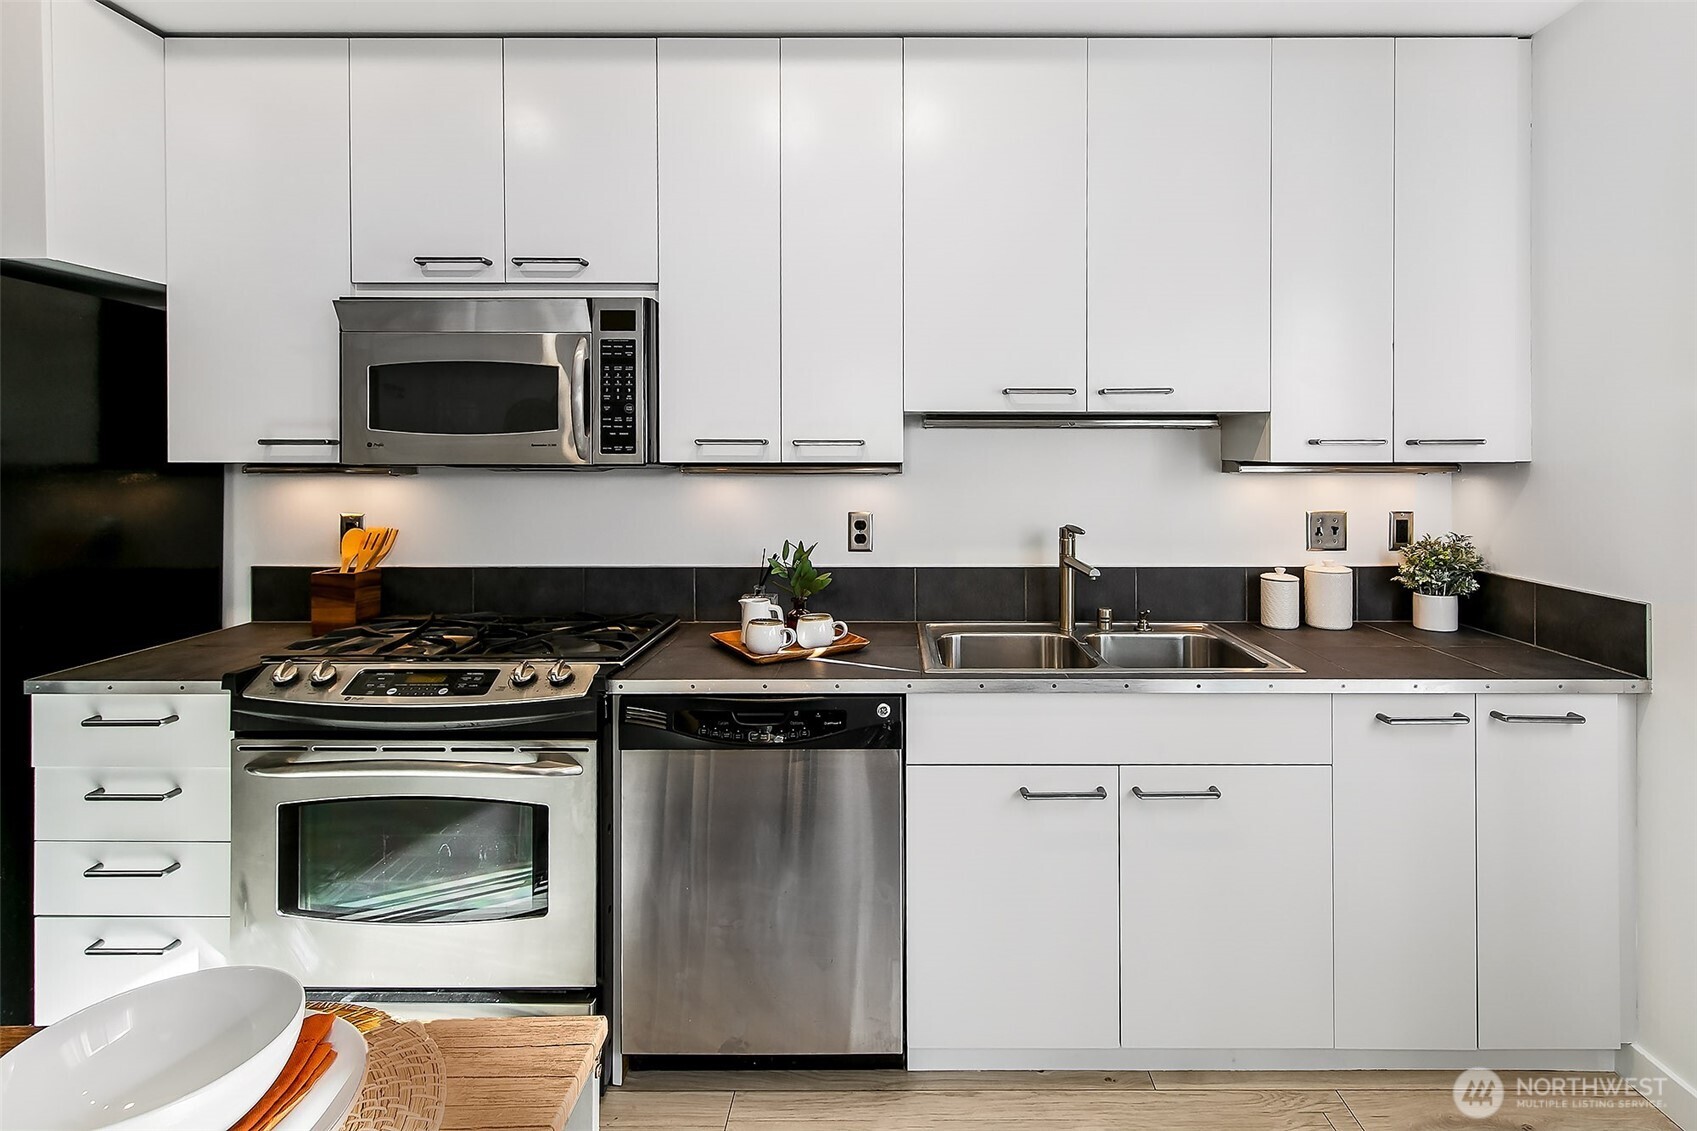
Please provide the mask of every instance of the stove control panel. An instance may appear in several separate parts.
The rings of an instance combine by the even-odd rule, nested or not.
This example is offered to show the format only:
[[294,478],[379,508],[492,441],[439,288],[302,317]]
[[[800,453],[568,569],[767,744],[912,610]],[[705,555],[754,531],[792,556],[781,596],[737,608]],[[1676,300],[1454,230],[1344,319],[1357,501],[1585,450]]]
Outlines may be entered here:
[[406,669],[362,669],[349,681],[341,694],[349,696],[405,696],[409,697],[478,696],[487,694],[494,684],[498,671],[492,668],[460,668],[444,670],[422,667]]
[[468,663],[430,660],[365,664],[346,658],[331,661],[297,658],[267,664],[241,693],[249,701],[277,701],[304,704],[336,703],[349,706],[409,708],[512,704],[579,698],[589,693],[599,672],[599,665],[538,661]]

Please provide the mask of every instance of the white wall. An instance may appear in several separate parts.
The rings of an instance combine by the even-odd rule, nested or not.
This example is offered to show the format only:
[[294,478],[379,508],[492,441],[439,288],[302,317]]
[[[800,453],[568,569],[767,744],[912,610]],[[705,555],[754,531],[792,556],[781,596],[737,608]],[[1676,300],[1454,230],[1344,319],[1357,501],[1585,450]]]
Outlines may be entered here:
[[[1096,565],[1295,565],[1311,559],[1302,546],[1306,509],[1346,509],[1351,515],[1351,549],[1336,558],[1353,563],[1388,563],[1388,511],[1412,508],[1421,530],[1449,530],[1451,483],[1446,475],[1222,475],[1217,434],[1213,432],[926,431],[909,424],[904,475],[734,476],[645,471],[595,473],[427,471],[415,477],[234,475],[229,618],[247,619],[246,571],[250,564],[319,564],[333,559],[337,515],[344,510],[365,511],[370,525],[398,525],[402,530],[393,565],[555,564],[560,565],[675,564],[727,565],[755,563],[762,547],[777,548],[787,537],[821,541],[822,561],[857,565],[1039,564],[1054,560],[1056,527],[1068,521],[1086,528],[1079,555]],[[846,515],[851,508],[875,513],[875,553],[846,553]]]
[[[1636,1047],[1689,1082],[1697,1082],[1697,750],[1697,610],[1692,597],[1697,545],[1697,476],[1691,457],[1697,438],[1697,4],[1590,1],[1534,36],[1534,462],[1528,467],[1464,473],[1454,487],[1457,522],[1478,533],[1493,567],[1509,574],[1652,602],[1654,693],[1641,702],[1638,804],[1640,1024]],[[1675,1116],[1697,1129],[1697,1104],[1688,1096]]]

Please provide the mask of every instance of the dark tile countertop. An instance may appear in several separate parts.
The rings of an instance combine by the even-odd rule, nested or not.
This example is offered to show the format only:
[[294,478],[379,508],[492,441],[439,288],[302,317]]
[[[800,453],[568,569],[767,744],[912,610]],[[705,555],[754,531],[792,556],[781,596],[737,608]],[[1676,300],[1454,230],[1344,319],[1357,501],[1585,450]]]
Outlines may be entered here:
[[224,674],[256,664],[261,656],[313,635],[309,623],[295,621],[261,621],[231,627],[26,680],[25,693],[53,692],[94,693],[112,689],[122,683],[125,691],[158,692],[219,693]]

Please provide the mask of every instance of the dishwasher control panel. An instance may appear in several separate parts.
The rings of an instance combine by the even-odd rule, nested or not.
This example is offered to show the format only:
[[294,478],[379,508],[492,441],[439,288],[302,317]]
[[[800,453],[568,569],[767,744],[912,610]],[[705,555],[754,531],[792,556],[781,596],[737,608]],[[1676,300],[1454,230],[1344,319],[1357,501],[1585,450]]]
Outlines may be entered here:
[[765,711],[752,708],[745,710],[706,710],[688,713],[679,732],[712,739],[753,744],[773,744],[808,741],[845,730],[848,722],[847,711],[828,709],[798,709],[786,711]]
[[871,696],[797,699],[763,698],[678,697],[627,699],[622,719],[628,748],[660,742],[665,747],[745,746],[752,747],[808,746],[859,746],[882,747],[899,745],[900,700]]

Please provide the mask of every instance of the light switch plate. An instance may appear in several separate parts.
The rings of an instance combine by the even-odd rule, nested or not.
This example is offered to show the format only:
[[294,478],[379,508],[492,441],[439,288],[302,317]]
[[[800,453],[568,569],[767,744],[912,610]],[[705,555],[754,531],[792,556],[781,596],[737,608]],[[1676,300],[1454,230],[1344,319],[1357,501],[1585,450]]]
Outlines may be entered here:
[[1311,551],[1347,550],[1347,513],[1342,511],[1307,511],[1306,538],[1306,548]]
[[1413,542],[1413,511],[1391,511],[1389,529],[1389,549],[1395,551],[1407,548]]
[[361,513],[351,513],[343,512],[339,517],[338,547],[341,539],[351,529],[364,529],[365,515]]

